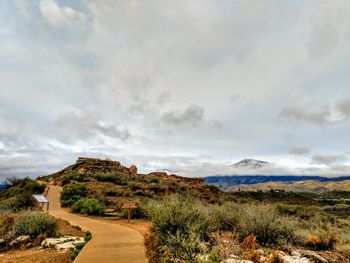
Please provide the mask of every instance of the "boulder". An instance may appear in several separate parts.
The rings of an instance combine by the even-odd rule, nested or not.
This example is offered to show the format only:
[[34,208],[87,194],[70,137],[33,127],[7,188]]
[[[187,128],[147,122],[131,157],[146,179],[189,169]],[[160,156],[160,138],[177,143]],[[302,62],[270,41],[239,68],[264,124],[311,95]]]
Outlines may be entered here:
[[249,260],[245,260],[237,259],[230,258],[225,260],[224,259],[223,263],[254,263],[254,262]]
[[129,169],[132,174],[137,174],[138,169],[137,166],[133,165],[132,166],[131,165]]
[[308,258],[317,263],[328,263],[328,261],[324,258],[316,253],[317,252],[311,251],[302,251],[301,253],[304,257]]
[[22,235],[24,236],[20,236],[18,237],[10,243],[10,246],[14,246],[12,247],[28,243],[30,240],[30,236],[28,235]]
[[41,246],[45,248],[49,248],[48,247],[57,249],[58,250],[69,250],[74,249],[75,245],[80,244],[78,243],[83,243],[85,242],[84,238],[80,237],[68,236],[63,236],[65,237],[57,238],[48,238],[42,241]]
[[302,257],[301,253],[300,253],[297,251],[292,251],[291,254],[291,256],[300,257]]
[[254,251],[259,255],[264,256],[265,254],[264,250],[262,249],[258,249]]
[[282,259],[283,263],[311,263],[310,260],[304,257],[294,256],[283,256]]

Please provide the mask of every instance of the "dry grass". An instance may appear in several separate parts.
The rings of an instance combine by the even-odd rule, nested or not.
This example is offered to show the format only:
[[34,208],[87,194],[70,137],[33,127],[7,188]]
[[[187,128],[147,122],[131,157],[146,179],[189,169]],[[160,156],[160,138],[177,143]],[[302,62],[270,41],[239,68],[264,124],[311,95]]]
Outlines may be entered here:
[[242,249],[247,250],[256,250],[259,246],[255,236],[251,235],[247,236],[243,241],[242,246],[241,244]]
[[284,262],[281,256],[278,252],[279,251],[274,251],[269,260],[268,259],[268,263],[282,263]]

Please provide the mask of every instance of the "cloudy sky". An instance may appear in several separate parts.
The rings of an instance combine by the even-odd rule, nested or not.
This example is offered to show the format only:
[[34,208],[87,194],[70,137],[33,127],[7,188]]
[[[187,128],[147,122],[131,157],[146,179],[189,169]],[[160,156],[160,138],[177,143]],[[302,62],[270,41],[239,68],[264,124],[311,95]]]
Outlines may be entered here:
[[48,174],[74,162],[78,155],[117,159],[128,165],[135,163],[141,171],[168,169],[181,175],[202,176],[210,174],[232,173],[230,164],[244,158],[256,158],[275,163],[272,168],[261,173],[343,175],[349,175],[350,113],[350,4],[348,0],[326,1],[240,1],[182,0],[178,1],[56,0],[2,0],[0,4],[0,177]]

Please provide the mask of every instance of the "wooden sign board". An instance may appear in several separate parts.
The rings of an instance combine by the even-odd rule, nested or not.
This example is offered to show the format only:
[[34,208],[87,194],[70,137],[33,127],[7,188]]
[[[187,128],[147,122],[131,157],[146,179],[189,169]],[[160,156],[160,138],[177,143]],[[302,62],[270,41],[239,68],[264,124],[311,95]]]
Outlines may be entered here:
[[138,208],[138,204],[135,202],[125,202],[124,204],[123,202],[121,207],[127,209],[131,209]]
[[138,208],[138,204],[135,202],[125,202],[124,204],[123,202],[121,208],[128,209],[128,221],[130,224],[131,214],[131,209],[133,209]]

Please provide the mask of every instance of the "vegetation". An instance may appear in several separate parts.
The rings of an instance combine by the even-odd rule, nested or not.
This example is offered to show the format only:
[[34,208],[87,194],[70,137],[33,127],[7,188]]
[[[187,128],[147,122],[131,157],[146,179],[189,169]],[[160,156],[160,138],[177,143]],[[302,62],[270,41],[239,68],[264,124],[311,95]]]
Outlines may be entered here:
[[[333,250],[338,247],[343,251],[347,251],[350,243],[347,236],[342,236],[338,233],[350,230],[349,224],[339,222],[331,215],[324,214],[322,207],[310,207],[303,212],[297,206],[265,204],[253,202],[240,203],[228,202],[221,205],[208,205],[204,204],[194,197],[185,197],[174,194],[157,201],[153,200],[141,207],[153,225],[152,233],[146,240],[150,262],[165,262],[177,259],[188,262],[202,262],[200,255],[206,255],[218,259],[210,262],[218,262],[225,258],[220,258],[218,244],[218,240],[212,234],[217,233],[232,233],[239,245],[238,249],[244,258],[255,261],[258,256],[255,251],[260,245],[269,249],[287,245],[292,246],[296,245],[313,250]],[[276,254],[273,259],[277,260],[280,256]],[[244,251],[250,251],[247,255]],[[228,253],[233,249],[231,246]]]
[[14,236],[28,235],[34,238],[40,235],[44,235],[47,237],[52,237],[55,235],[57,228],[57,220],[50,216],[49,215],[37,212],[23,212],[14,222],[12,228],[12,232]]
[[106,208],[104,204],[98,200],[93,198],[82,198],[75,202],[72,206],[72,211],[76,213],[79,213],[89,215],[103,215]]
[[157,247],[157,255],[165,255],[170,258],[175,258],[191,262],[195,261],[196,257],[200,252],[200,243],[207,239],[207,232],[206,215],[199,202],[192,198],[185,198],[178,195],[174,195],[165,198],[162,202],[150,201],[145,207],[146,213],[153,224],[154,231],[156,235]]
[[28,178],[18,179],[14,177],[9,179],[8,177],[7,182],[12,185],[8,189],[0,191],[0,211],[11,211],[13,212],[35,207],[36,203],[31,194],[40,194],[44,192],[45,186],[40,184],[33,180]]
[[115,162],[85,159],[79,161],[75,164],[55,174],[51,178],[64,186],[61,198],[62,205],[71,207],[73,212],[91,215],[102,215],[106,208],[111,208],[107,213],[125,217],[126,210],[119,207],[122,202],[133,201],[140,203],[140,208],[133,210],[133,217],[145,217],[152,222],[152,230],[146,239],[150,262],[190,262],[211,263],[223,261],[232,253],[243,259],[248,259],[258,263],[260,255],[256,250],[259,248],[263,249],[271,262],[281,262],[281,256],[277,250],[283,250],[288,253],[297,247],[303,249],[319,251],[330,250],[334,253],[350,254],[350,239],[347,234],[350,230],[350,205],[348,192],[335,191],[321,194],[311,193],[294,193],[281,190],[257,191],[239,191],[231,193],[225,193],[215,186],[205,184],[199,179],[183,178],[163,173],[137,174]]
[[74,260],[80,252],[82,249],[86,244],[88,242],[91,240],[92,236],[91,232],[87,231],[85,235],[85,239],[84,237],[85,242],[77,244],[73,250],[71,256],[71,260]]
[[64,207],[71,206],[76,202],[82,198],[87,196],[86,187],[84,184],[80,183],[70,183],[66,185],[63,188],[60,199],[61,201],[61,205]]

